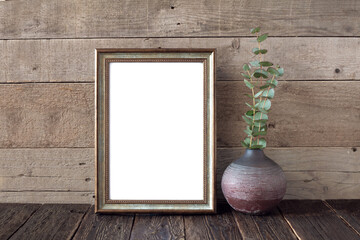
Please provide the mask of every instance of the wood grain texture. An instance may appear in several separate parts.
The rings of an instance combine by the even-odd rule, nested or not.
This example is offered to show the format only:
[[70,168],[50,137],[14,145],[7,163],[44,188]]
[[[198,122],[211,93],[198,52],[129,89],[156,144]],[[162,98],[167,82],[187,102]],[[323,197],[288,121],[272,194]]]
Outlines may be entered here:
[[[0,202],[35,203],[94,203],[94,148],[66,148],[62,149],[56,148],[37,148],[35,149],[0,149],[0,184],[1,188],[0,195]],[[284,198],[319,199],[360,198],[360,172],[358,163],[359,151],[355,151],[349,147],[325,147],[317,148],[313,147],[297,148],[274,148],[269,147],[264,152],[284,169],[287,179],[287,194]],[[217,196],[220,201],[224,201],[220,185],[222,175],[226,167],[233,161],[241,156],[243,148],[218,148],[217,153]]]
[[10,84],[4,84],[0,86],[0,94],[3,100],[0,103],[0,107],[2,110],[0,114],[0,148],[35,147],[77,147],[94,146],[94,88],[93,84],[29,84],[16,85]]
[[358,200],[352,200],[348,199],[350,200],[326,200],[326,203],[330,205],[331,208],[335,210],[338,215],[345,221],[356,231],[360,239],[360,201]]
[[60,204],[58,203],[65,204],[94,204],[95,196],[93,188],[87,192],[70,192],[48,191],[43,191],[39,190],[31,191],[0,192],[0,203],[53,203]]
[[[264,153],[280,165],[284,170],[287,181],[287,191],[285,197],[287,199],[328,199],[351,198],[360,198],[360,172],[358,168],[358,151],[354,152],[352,148],[331,148],[327,147],[319,148],[308,148],[267,148]],[[220,201],[224,201],[221,189],[221,178],[226,167],[233,161],[240,157],[243,152],[242,148],[218,149],[217,154],[217,193]]]
[[88,1],[77,1],[65,0],[60,2],[54,1],[35,0],[31,3],[23,1],[6,1],[0,5],[0,20],[2,24],[0,30],[2,39],[47,38],[79,38],[102,37],[144,37],[155,36],[159,37],[170,36],[248,36],[250,26],[262,25],[265,30],[272,29],[271,34],[279,36],[358,36],[360,27],[357,12],[359,5],[356,0],[348,0],[339,5],[337,0],[312,2],[294,1],[279,1],[271,0],[261,8],[257,7],[263,3],[259,0],[253,1],[214,0],[208,1],[170,1],[159,0],[150,2],[137,0],[132,2],[128,0],[99,2],[94,0]]
[[278,209],[274,209],[269,213],[265,215],[259,216],[246,215],[236,211],[232,211],[238,227],[241,233],[243,239],[273,240],[277,239],[280,240],[286,239],[291,240],[296,240],[296,237],[287,223],[279,212]]
[[28,205],[22,204],[0,204],[0,239],[7,239],[17,231],[31,216],[41,205],[35,204],[26,204]]
[[94,165],[95,157],[93,148],[76,148],[72,149],[62,148],[36,149],[14,149],[10,151],[7,149],[0,149],[0,186],[1,192],[8,191],[88,191],[93,189],[95,183],[94,176]]
[[[307,171],[328,172],[360,172],[360,166],[358,162],[360,158],[360,152],[358,148],[350,147],[295,147],[277,148],[269,147],[264,150],[264,153],[279,164],[285,172],[294,172],[299,171],[303,172]],[[244,153],[245,149],[241,147],[235,147],[233,148],[218,148],[217,153],[217,158],[221,172],[224,167],[240,157]]]
[[[256,45],[253,38],[133,38],[131,39],[71,39],[15,40],[0,41],[0,51],[3,55],[0,59],[0,82],[93,82],[95,77],[94,70],[94,48],[100,48],[217,48],[217,80],[227,80],[238,81],[244,79],[241,75],[243,63],[253,60],[252,48]],[[360,76],[357,68],[360,64],[359,50],[360,46],[360,39],[339,37],[323,39],[318,37],[292,38],[276,37],[278,38],[270,38],[264,42],[263,46],[269,50],[264,58],[279,64],[285,68],[284,80],[317,80],[359,80]]]
[[131,234],[131,240],[146,239],[150,239],[159,240],[166,239],[183,240],[185,239],[184,224],[184,220],[182,215],[141,215],[137,214],[134,223]]
[[95,214],[93,205],[87,212],[78,230],[73,238],[74,240],[97,239],[129,239],[131,232],[133,223],[134,215],[127,215],[123,216],[117,215],[107,215]]
[[90,206],[88,205],[42,205],[31,217],[10,239],[35,239],[33,240],[42,239],[71,239],[78,227],[81,222],[83,217]]
[[[360,82],[347,82],[341,83],[337,81],[332,82],[316,81],[301,82],[295,81],[293,82],[283,82],[279,83],[269,116],[267,141],[269,146],[276,147],[288,147],[325,146],[329,147],[334,146],[360,146],[360,129],[358,125],[360,114],[360,98],[354,98],[358,93],[358,89],[360,89]],[[217,94],[217,142],[219,147],[224,146],[241,146],[240,142],[244,139],[246,135],[244,131],[246,124],[241,117],[248,108],[244,103],[248,101],[248,97],[244,95],[249,92],[242,82],[218,82],[216,86]]]
[[[66,147],[94,147],[94,86],[90,83],[77,84],[63,83],[55,84],[6,84],[0,85],[0,94],[4,97],[0,104],[1,109],[0,116],[0,148],[23,148]],[[278,88],[278,93],[273,102],[272,110],[269,117],[268,146],[274,147],[339,146],[360,146],[360,129],[357,124],[360,114],[360,99],[354,98],[360,88],[360,82],[343,82],[326,82],[320,81],[302,82],[295,81],[291,82],[282,82]],[[247,91],[242,82],[230,81],[216,83],[217,91],[217,142],[219,147],[239,146],[245,135],[243,131],[245,124],[241,117],[246,108],[244,103]]]
[[329,208],[322,202],[314,200],[302,201],[295,200],[293,201],[284,201],[280,203],[280,209],[283,215],[296,233],[301,239],[332,239],[336,240],[351,239],[359,239],[359,236],[350,228]]
[[185,224],[185,231],[186,239],[190,240],[195,239],[210,239],[217,240],[224,239],[222,240],[235,239],[242,239],[241,235],[235,221],[229,205],[223,205],[219,207],[216,215],[192,215],[184,216]]

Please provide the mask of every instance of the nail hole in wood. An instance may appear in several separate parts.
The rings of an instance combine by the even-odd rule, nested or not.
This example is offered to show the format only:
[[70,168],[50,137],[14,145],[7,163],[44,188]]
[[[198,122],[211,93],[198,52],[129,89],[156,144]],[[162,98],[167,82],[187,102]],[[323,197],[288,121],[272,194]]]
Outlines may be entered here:
[[88,182],[92,179],[90,178],[86,178],[85,181]]
[[357,151],[357,148],[356,147],[352,147],[352,151],[355,152]]
[[177,25],[180,25],[180,23],[177,23]]
[[335,70],[335,73],[339,73],[340,71],[339,67],[338,69],[337,67]]
[[175,9],[175,7],[173,6],[171,6],[171,9]]

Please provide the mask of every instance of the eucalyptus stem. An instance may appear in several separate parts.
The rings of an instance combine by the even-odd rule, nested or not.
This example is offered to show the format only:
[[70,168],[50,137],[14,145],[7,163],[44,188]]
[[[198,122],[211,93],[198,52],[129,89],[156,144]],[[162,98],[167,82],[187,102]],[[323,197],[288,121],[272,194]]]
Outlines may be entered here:
[[[276,68],[272,67],[273,63],[264,60],[262,55],[267,53],[267,49],[261,49],[261,42],[267,39],[268,35],[266,33],[261,35],[259,33],[261,28],[255,28],[250,31],[252,34],[256,34],[257,46],[251,50],[255,55],[259,55],[255,60],[243,65],[243,69],[246,73],[241,73],[244,78],[244,83],[251,91],[251,96],[247,94],[252,100],[252,104],[246,103],[247,106],[251,108],[242,117],[247,124],[248,125],[245,130],[247,137],[241,143],[244,147],[252,149],[262,149],[266,147],[266,143],[265,139],[261,137],[267,135],[267,128],[266,123],[268,119],[268,113],[271,107],[271,100],[275,94],[274,88],[278,85],[276,78],[282,76],[285,71],[277,65]],[[266,80],[264,84],[262,80]]]

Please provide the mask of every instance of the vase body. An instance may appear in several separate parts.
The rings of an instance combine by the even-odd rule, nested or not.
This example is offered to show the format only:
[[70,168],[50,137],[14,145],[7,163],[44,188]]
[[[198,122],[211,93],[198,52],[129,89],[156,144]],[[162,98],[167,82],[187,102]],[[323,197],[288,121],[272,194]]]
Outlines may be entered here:
[[245,152],[241,157],[230,164],[226,169],[223,175],[221,185],[222,190],[225,197],[230,206],[237,211],[252,214],[263,214],[269,211],[276,206],[277,206],[284,196],[286,191],[286,179],[281,167],[265,155],[263,151],[259,149],[252,150],[247,148]]

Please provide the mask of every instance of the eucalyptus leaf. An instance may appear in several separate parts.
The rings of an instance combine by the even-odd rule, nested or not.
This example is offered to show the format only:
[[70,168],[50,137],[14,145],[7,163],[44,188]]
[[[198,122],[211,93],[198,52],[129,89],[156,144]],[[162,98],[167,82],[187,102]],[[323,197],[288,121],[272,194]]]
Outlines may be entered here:
[[254,34],[255,33],[259,32],[260,31],[260,27],[255,27],[257,28],[252,28],[250,31],[250,33]]
[[257,36],[257,41],[260,42],[261,42],[267,39],[268,35],[266,32],[265,34],[261,35],[258,37]]
[[252,110],[250,110],[245,113],[247,116],[251,116],[251,118],[254,114],[254,111]]
[[241,74],[242,76],[248,79],[250,79],[250,76],[248,74],[242,73]]
[[247,87],[251,89],[255,88],[253,87],[255,86],[248,81],[249,80],[244,79],[244,81]]
[[254,48],[253,51],[254,54],[257,55],[260,53],[262,54],[266,54],[267,52],[267,50],[266,49],[262,49]]
[[252,125],[253,124],[252,120],[245,116],[242,116],[242,117],[247,124]]
[[268,72],[262,69],[256,69],[254,72],[254,77],[258,78],[262,77],[264,78],[268,78]]
[[250,104],[245,102],[246,105],[252,109],[255,109],[255,106],[250,105]]
[[273,75],[278,76],[280,76],[280,73],[274,68],[270,67],[266,70]]
[[245,94],[245,96],[247,96],[252,99],[254,99],[252,98],[254,97],[249,94]]
[[271,85],[267,83],[267,84],[262,85],[264,86],[260,86],[261,91],[262,90],[267,88]]
[[279,76],[283,76],[284,72],[284,69],[282,68],[278,68],[280,69],[277,69],[279,73]]
[[267,66],[272,66],[274,64],[272,63],[267,61],[263,61],[259,63],[261,65],[259,66],[269,67]]
[[252,132],[249,126],[248,125],[244,131],[247,135],[251,136],[252,134]]
[[258,112],[255,114],[255,118],[253,119],[258,120],[268,120],[268,115],[260,112]]
[[270,99],[274,98],[275,92],[273,88],[271,88],[267,90],[264,90],[262,96],[265,97],[270,98]]
[[249,65],[248,64],[244,64],[243,67],[244,71],[249,71],[250,69]]
[[260,112],[262,110],[260,109],[269,110],[271,106],[271,101],[268,99],[264,100],[263,100],[257,103],[255,106]]
[[276,87],[278,85],[278,81],[275,79],[270,79],[265,82],[269,84],[269,85],[273,85],[273,87]]
[[254,60],[254,61],[249,62],[251,66],[256,67],[260,67],[259,61],[258,60]]
[[267,132],[265,131],[261,131],[259,132],[255,132],[251,134],[255,137],[258,136],[263,136],[267,134]]
[[252,144],[251,149],[259,149],[263,148],[262,145],[253,145]]
[[241,145],[246,148],[249,148],[249,144],[246,144],[245,141],[241,141]]
[[263,147],[261,148],[265,148],[266,146],[266,140],[264,138],[260,138],[262,139],[259,139],[259,143],[257,143]]
[[263,91],[258,91],[260,92],[256,93],[254,97],[257,98],[262,95]]

